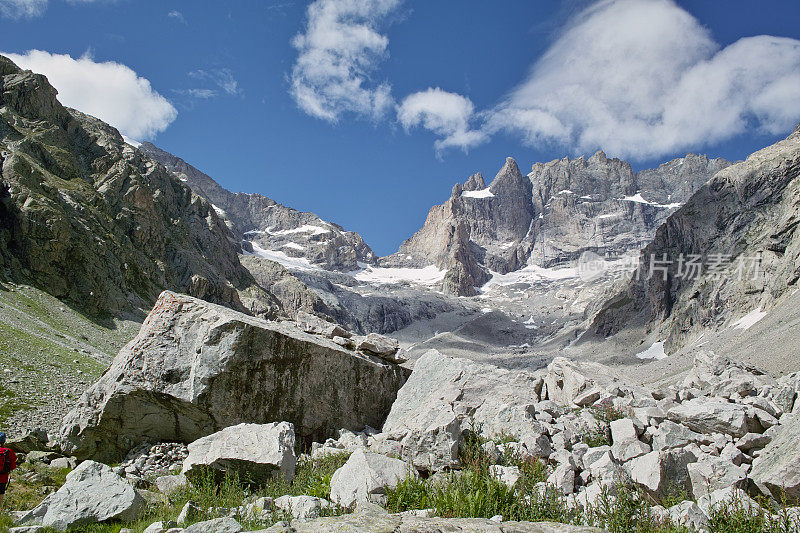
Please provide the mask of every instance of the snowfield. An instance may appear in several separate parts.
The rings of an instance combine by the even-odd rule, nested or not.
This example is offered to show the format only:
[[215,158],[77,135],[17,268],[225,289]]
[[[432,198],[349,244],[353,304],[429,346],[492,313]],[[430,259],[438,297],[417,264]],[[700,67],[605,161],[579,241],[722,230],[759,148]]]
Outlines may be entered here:
[[426,285],[431,285],[439,282],[443,280],[447,271],[441,270],[434,265],[430,265],[423,268],[386,268],[364,265],[361,270],[350,273],[356,280],[364,282],[383,284],[405,282],[411,282]]

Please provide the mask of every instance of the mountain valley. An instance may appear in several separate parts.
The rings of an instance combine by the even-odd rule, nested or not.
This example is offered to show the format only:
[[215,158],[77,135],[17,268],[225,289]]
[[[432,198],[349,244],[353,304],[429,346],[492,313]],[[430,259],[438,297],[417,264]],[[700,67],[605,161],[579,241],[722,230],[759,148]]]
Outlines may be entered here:
[[[194,166],[152,144],[128,141],[111,125],[60,104],[48,79],[0,57],[0,371],[0,423],[10,435],[45,435],[28,453],[53,453],[76,473],[19,522],[33,527],[68,524],[59,506],[92,477],[155,493],[156,477],[143,474],[153,446],[186,446],[181,484],[201,462],[212,470],[262,467],[291,481],[300,452],[307,461],[332,453],[353,453],[329,478],[312,514],[283,503],[288,531],[301,531],[315,518],[319,532],[363,515],[325,519],[329,500],[352,512],[357,501],[386,505],[400,479],[348,499],[341,469],[401,470],[422,484],[474,467],[459,456],[474,442],[495,459],[488,469],[526,468],[541,460],[544,477],[525,489],[529,500],[548,484],[585,504],[623,476],[667,518],[701,509],[706,526],[720,490],[777,500],[782,490],[796,502],[800,485],[781,472],[798,430],[800,335],[800,126],[782,140],[737,162],[692,154],[637,173],[628,162],[604,154],[533,163],[526,174],[510,156],[489,184],[479,172],[454,185],[445,203],[433,206],[419,229],[388,256],[379,257],[358,233],[258,194],[234,193]],[[424,508],[408,507],[385,515],[391,524],[457,518],[416,514]],[[208,505],[197,514],[219,520],[256,516],[255,499],[223,516]],[[240,442],[247,458],[213,457],[221,443]],[[686,497],[671,503],[667,478],[674,478]],[[574,524],[552,532],[601,531]],[[523,451],[527,462],[511,464],[512,450]]]

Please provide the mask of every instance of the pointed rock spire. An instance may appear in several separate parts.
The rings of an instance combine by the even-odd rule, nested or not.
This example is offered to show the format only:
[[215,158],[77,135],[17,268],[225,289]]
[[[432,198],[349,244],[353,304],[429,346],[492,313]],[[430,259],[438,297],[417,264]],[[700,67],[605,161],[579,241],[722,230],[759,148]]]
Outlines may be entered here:
[[482,175],[479,171],[478,173],[471,175],[468,180],[464,183],[463,188],[464,191],[476,191],[485,189],[486,185]]

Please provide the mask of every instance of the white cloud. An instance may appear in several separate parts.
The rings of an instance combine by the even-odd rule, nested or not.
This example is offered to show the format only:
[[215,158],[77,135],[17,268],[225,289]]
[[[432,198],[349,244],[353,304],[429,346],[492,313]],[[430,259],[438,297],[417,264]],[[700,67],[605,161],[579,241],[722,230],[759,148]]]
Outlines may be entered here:
[[474,106],[470,99],[461,95],[445,91],[439,88],[429,88],[406,97],[397,109],[397,118],[406,130],[420,126],[443,138],[434,142],[437,152],[449,147],[459,147],[465,150],[470,147],[484,142],[487,138],[484,133],[470,129],[469,123],[474,114]]
[[194,98],[201,99],[209,99],[214,97],[218,94],[215,90],[209,89],[192,88],[190,89],[183,89],[175,90],[176,93]]
[[86,55],[76,60],[68,55],[52,54],[45,51],[31,50],[23,54],[2,53],[21,67],[44,74],[59,93],[59,101],[63,104],[99,118],[112,125],[129,137],[136,139],[147,139],[164,130],[177,116],[177,111],[168,100],[152,89],[150,82],[125,65],[113,62],[96,62]]
[[231,70],[227,68],[220,68],[211,70],[203,70],[201,69],[189,72],[190,77],[200,80],[207,80],[215,84],[228,95],[235,96],[244,94],[233,74]]
[[[40,16],[46,11],[49,0],[0,0],[0,15],[13,19],[28,18],[32,18]],[[66,0],[71,4],[85,4],[92,3],[100,0]]]
[[378,65],[387,55],[388,38],[379,32],[378,28],[403,0],[317,0],[308,7],[306,31],[293,38],[293,45],[298,51],[298,56],[291,75],[291,92],[299,107],[309,115],[333,122],[337,121],[341,115],[348,112],[376,120],[382,117],[393,105],[390,85],[386,83],[376,83],[369,78]]
[[187,24],[187,22],[184,16],[180,11],[176,10],[172,10],[167,13],[167,17],[170,18],[174,19],[182,23],[183,24]]
[[721,142],[752,128],[771,133],[785,132],[800,120],[800,41],[766,36],[744,38],[722,49],[694,17],[670,0],[604,0],[583,11],[533,67],[528,77],[496,108],[484,113],[486,134],[508,131],[520,134],[529,145],[556,144],[584,153],[600,148],[618,156],[643,159]]
[[49,0],[0,0],[0,14],[5,17],[16,19],[23,18],[32,18],[41,15],[46,9]]

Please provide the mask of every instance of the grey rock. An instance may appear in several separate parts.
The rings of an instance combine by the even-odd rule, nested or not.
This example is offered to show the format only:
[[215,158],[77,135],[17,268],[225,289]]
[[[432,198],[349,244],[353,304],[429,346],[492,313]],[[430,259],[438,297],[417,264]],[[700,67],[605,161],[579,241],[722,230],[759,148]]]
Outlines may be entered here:
[[302,495],[304,496],[282,496],[274,500],[276,507],[288,513],[295,519],[311,519],[319,517],[321,510],[329,506],[329,501],[315,497]]
[[332,339],[336,337],[345,338],[349,338],[352,334],[339,325],[325,320],[315,315],[299,310],[296,314],[295,320],[302,326],[305,332],[315,334],[322,335]]
[[652,448],[656,450],[676,448],[682,448],[691,443],[696,443],[709,444],[712,439],[701,433],[695,432],[683,425],[673,422],[669,420],[665,420],[659,424],[653,433],[652,440]]
[[154,483],[160,492],[168,496],[189,485],[188,480],[184,474],[179,474],[177,475],[172,475],[160,476],[155,479]]
[[182,531],[185,533],[240,533],[245,529],[234,518],[224,517],[201,522],[198,522],[187,527]]
[[266,424],[248,424],[244,423],[229,427],[189,444],[189,455],[184,461],[181,473],[191,480],[201,476],[204,472],[237,473],[244,482],[262,483],[278,475],[290,482],[294,476],[296,460],[294,451],[295,437],[292,424],[285,422]]
[[678,526],[682,526],[694,530],[703,530],[707,528],[708,524],[708,517],[696,503],[691,501],[684,501],[673,506],[666,510],[666,514],[673,523]]
[[383,509],[359,509],[356,513],[335,517],[328,517],[311,520],[292,521],[290,528],[277,528],[273,531],[300,533],[330,533],[346,531],[356,531],[366,533],[407,532],[446,533],[468,532],[473,533],[599,533],[603,531],[598,528],[568,525],[549,522],[519,522],[511,521],[497,522],[490,519],[478,518],[462,519],[413,516],[409,514],[389,514]]
[[771,436],[766,434],[752,433],[747,433],[735,442],[735,446],[744,452],[748,452],[752,450],[762,449],[773,440]]
[[[603,336],[614,334],[628,327],[644,327],[663,338],[668,354],[686,345],[708,327],[726,327],[758,307],[767,308],[795,288],[796,266],[800,257],[799,234],[795,230],[796,204],[790,199],[797,184],[797,166],[800,161],[800,132],[795,131],[785,139],[751,154],[746,160],[720,170],[656,231],[654,239],[642,252],[643,261],[629,281],[625,282],[617,294],[608,299],[594,319],[591,330]],[[740,260],[765,254],[758,276],[719,275],[706,269],[698,276],[679,276],[677,260],[669,269],[666,276],[647,276],[651,266],[649,258],[680,258],[691,254],[706,258],[719,254],[726,254],[734,268]],[[772,350],[775,340],[767,335],[739,347],[737,359],[752,360]],[[760,360],[776,372],[797,365],[788,353],[777,357]]]
[[[56,99],[57,92],[43,75],[19,69],[7,58],[1,57],[2,86],[4,115],[0,121],[0,142],[3,146],[2,173],[7,192],[5,228],[10,232],[0,245],[0,261],[9,274],[75,306],[89,315],[139,313],[150,308],[160,291],[166,288],[187,293],[244,311],[240,292],[261,301],[261,312],[272,317],[278,310],[277,301],[259,286],[238,260],[239,245],[209,202],[193,193],[178,177],[127,144],[117,130],[100,120],[62,106]],[[6,243],[17,243],[12,250]]]
[[753,513],[754,514],[760,512],[761,508],[757,502],[748,496],[746,492],[741,489],[733,487],[728,487],[717,490],[698,499],[697,504],[704,514],[710,517],[715,510],[723,509],[727,506],[742,509]]
[[[451,197],[445,204],[431,208],[423,227],[401,246],[396,254],[382,259],[383,263],[393,266],[419,266],[432,264],[449,269],[444,289],[462,295],[472,295],[483,277],[479,264],[501,273],[517,270],[529,262],[544,266],[578,257],[586,250],[615,255],[641,248],[670,213],[715,173],[730,163],[691,154],[651,170],[634,173],[629,164],[599,152],[590,158],[564,159],[534,164],[528,176],[522,174],[513,159],[509,158],[488,187],[476,189],[483,181],[472,176],[465,183],[454,186]],[[628,201],[637,193],[644,196],[646,202]]]
[[694,431],[701,433],[721,433],[731,435],[735,437],[740,437],[746,434],[753,418],[753,412],[745,406],[716,398],[694,398],[676,406],[670,409],[667,414],[670,420],[683,425]]
[[350,508],[359,501],[374,501],[382,504],[387,490],[395,488],[399,482],[410,476],[417,477],[417,471],[410,465],[400,460],[369,452],[359,449],[354,452],[343,466],[335,471],[331,479],[331,500],[340,506]]
[[44,429],[39,428],[27,431],[22,435],[18,437],[9,438],[6,442],[4,446],[18,453],[27,454],[34,451],[46,452],[51,451],[47,446],[48,438],[47,433]]
[[519,467],[513,466],[492,465],[488,467],[490,475],[494,477],[508,486],[513,488],[522,476]]
[[800,498],[800,415],[792,414],[785,425],[780,426],[776,437],[762,451],[758,458],[754,460],[750,476],[756,483],[765,486],[775,497],[780,498],[782,494],[791,499]]
[[673,449],[667,450],[654,451],[633,459],[623,465],[633,482],[655,498],[661,498],[676,489],[691,489],[687,465],[696,461],[696,456],[687,449]]
[[91,461],[85,461],[74,470],[67,475],[64,485],[57,491],[49,495],[36,507],[19,520],[20,525],[40,525],[62,531],[75,526],[117,519],[125,521],[135,521],[145,512],[146,501],[134,488],[105,465]]
[[161,521],[155,522],[149,525],[142,533],[167,533],[168,530],[172,529],[177,528],[177,523],[174,521],[168,520],[166,521]]
[[575,472],[573,466],[568,463],[558,465],[547,479],[547,483],[552,485],[566,495],[570,495],[574,492],[575,484]]
[[698,499],[720,489],[731,487],[744,489],[747,485],[747,470],[741,466],[738,466],[727,458],[703,457],[698,461],[687,465],[687,470],[690,478],[691,488],[694,498]]
[[193,502],[189,500],[183,507],[181,511],[176,519],[176,523],[180,526],[184,526],[187,522],[192,521],[204,515],[204,511]]
[[327,339],[303,333],[287,324],[264,321],[186,296],[164,292],[135,339],[122,350],[104,376],[83,394],[77,405],[64,419],[60,433],[61,448],[75,456],[117,460],[138,443],[150,441],[174,441],[187,443],[244,420],[253,423],[284,421],[293,422],[298,438],[322,440],[341,428],[362,429],[365,425],[380,426],[406,377],[408,370],[379,359],[346,350]]
[[407,382],[400,390],[382,429],[385,435],[399,444],[401,457],[413,463],[417,468],[437,470],[456,464],[458,460],[458,448],[463,431],[474,430],[488,439],[509,435],[524,443],[531,442],[532,446],[540,440],[543,430],[533,415],[533,406],[539,399],[534,390],[536,375],[525,371],[513,371],[486,364],[445,356],[432,349],[416,361],[413,373]]
[[399,353],[399,344],[397,340],[375,333],[370,333],[357,341],[356,346],[357,350],[368,353],[389,361],[397,363],[402,363],[407,360]]
[[77,465],[77,459],[73,457],[58,457],[50,461],[49,466],[52,468],[62,469],[65,468],[74,469]]

